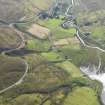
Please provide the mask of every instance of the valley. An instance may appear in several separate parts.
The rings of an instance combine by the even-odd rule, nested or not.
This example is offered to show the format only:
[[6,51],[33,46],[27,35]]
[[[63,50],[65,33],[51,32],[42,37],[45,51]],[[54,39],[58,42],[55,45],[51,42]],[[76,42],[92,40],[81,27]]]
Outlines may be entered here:
[[[102,26],[102,21],[104,21],[104,10],[100,6],[103,0],[100,1],[99,8],[88,7],[92,3],[85,0],[56,0],[58,1],[50,0],[25,0],[21,1],[17,0],[16,1],[10,0],[12,2],[8,2],[0,0],[1,4],[10,5],[9,9],[5,12],[0,12],[0,73],[0,105],[104,105],[104,97],[102,80],[104,81],[103,77],[100,81],[100,76],[103,76],[105,72],[105,66],[104,31],[104,22]],[[89,16],[82,11],[81,12],[81,8],[85,8]],[[13,2],[15,4],[19,4],[16,6],[11,6]],[[98,17],[101,12],[103,12],[103,16]],[[20,9],[17,14],[17,11],[18,5],[19,5]],[[93,1],[99,4],[99,1],[95,0]],[[99,77],[89,77],[95,75]],[[9,16],[12,11],[13,15]],[[0,8],[7,9],[1,6]]]

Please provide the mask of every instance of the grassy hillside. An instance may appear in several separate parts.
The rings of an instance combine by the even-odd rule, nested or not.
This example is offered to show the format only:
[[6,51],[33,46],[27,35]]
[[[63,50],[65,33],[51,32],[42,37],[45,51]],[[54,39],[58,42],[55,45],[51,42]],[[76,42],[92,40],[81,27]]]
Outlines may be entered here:
[[[95,98],[96,95],[93,90],[86,87],[80,88],[79,89],[78,87],[74,89],[72,93],[68,95],[64,103],[64,105],[76,105],[78,102],[78,105],[85,105],[83,104],[92,105],[101,105],[96,101],[98,100],[96,96]],[[80,95],[81,93],[81,97]]]
[[89,1],[85,0],[76,0],[75,5],[76,3],[76,8],[75,9],[76,13],[84,12],[88,11],[89,12],[96,12],[96,11],[105,9],[105,1],[103,0],[98,1],[100,0],[87,0]]
[[0,55],[0,90],[4,89],[8,87],[19,80],[24,73],[26,68],[24,62],[24,61],[19,58],[14,57],[16,58],[14,58],[3,55]]
[[53,0],[48,1],[50,0],[27,0],[29,1],[25,0],[8,0],[10,1],[4,0],[0,0],[0,20],[3,20],[8,22],[17,21],[21,18],[25,16],[32,17],[32,14],[34,14],[34,15],[38,13],[40,10],[44,10],[48,9],[50,5]]
[[[0,95],[0,105],[102,105],[99,98],[102,88],[102,84],[96,81],[91,80],[85,75],[80,71],[79,67],[82,65],[86,65],[92,64],[97,65],[99,56],[97,51],[83,47],[75,36],[76,32],[76,28],[62,29],[61,24],[65,21],[64,16],[60,16],[60,18],[54,19],[50,18],[46,20],[39,19],[36,23],[30,22],[22,23],[18,23],[17,27],[18,26],[20,30],[28,31],[31,27],[34,30],[33,25],[40,25],[46,28],[51,32],[51,36],[52,40],[48,37],[44,39],[37,38],[30,33],[26,32],[24,35],[26,43],[25,48],[19,51],[22,52],[22,56],[16,55],[17,53],[12,56],[12,54],[8,55],[0,55],[0,90],[1,90],[11,85],[20,79],[24,73],[26,66],[24,63],[23,58],[27,63],[29,68],[27,73],[21,84],[18,85],[6,91]],[[0,4],[3,11],[0,11],[0,19],[2,19],[9,22],[14,21],[18,21],[21,17],[26,16],[25,19],[30,17],[34,18],[32,20],[36,18],[36,14],[41,10],[47,10],[50,6],[54,0],[10,0],[10,2],[5,0],[0,0]],[[14,48],[19,45],[20,39],[18,35],[11,29],[7,27],[2,26],[0,29],[0,48]],[[78,23],[82,21],[83,18],[88,17],[84,12],[85,15],[82,14],[78,19]],[[86,0],[82,2],[88,6],[88,4]],[[95,28],[93,31],[93,37],[95,37]],[[89,15],[95,14],[93,10]],[[94,18],[88,18],[89,20],[93,19]],[[100,28],[97,32],[100,33]],[[105,56],[103,54],[103,60]],[[39,37],[41,35],[38,33]],[[52,46],[55,48],[53,50]],[[24,49],[26,53],[23,52]],[[4,11],[8,9],[8,11]],[[81,29],[85,27],[81,27]]]
[[[90,105],[95,105],[93,104],[99,105],[101,105],[100,104],[97,98],[98,96],[97,92],[98,93],[101,89],[101,85],[97,82],[95,81],[91,81],[81,73],[77,67],[68,61],[67,61],[60,63],[48,63],[41,55],[37,54],[31,54],[27,56],[24,57],[28,61],[30,68],[27,75],[24,80],[23,83],[7,91],[3,94],[0,97],[0,101],[1,105],[19,105],[17,104],[24,105],[30,105],[30,104],[34,105],[38,105],[42,103],[45,105],[50,105],[50,104],[54,105],[58,104],[63,105],[74,105],[78,103],[78,102],[83,105],[85,104]],[[9,80],[9,84],[8,82],[5,82],[9,85],[10,81]],[[10,71],[6,69],[9,73],[11,73]],[[84,99],[84,102],[80,101]],[[25,99],[26,99],[26,101],[22,101]],[[18,71],[20,71],[19,68]],[[22,72],[23,71],[19,72],[22,73]],[[72,101],[69,100],[73,99],[72,100]],[[88,100],[92,99],[91,100],[91,101]],[[6,72],[1,72],[4,73]],[[83,96],[80,95],[82,94]]]
[[0,26],[0,48],[3,49],[15,48],[20,45],[21,41],[21,40],[18,34],[12,29],[6,26]]
[[[89,36],[86,38],[87,42],[88,43],[93,46],[97,46],[96,45],[103,49],[105,49],[105,38],[104,40],[105,32],[105,27],[104,29],[105,25],[105,1],[103,0],[97,1],[99,0],[91,0],[93,1],[89,0],[90,1],[83,0],[79,0],[81,1],[80,4],[76,9],[78,12],[79,13],[77,17],[77,21],[80,26],[81,32],[85,34],[83,37],[85,37],[86,34],[89,33]],[[78,7],[82,9],[84,11],[80,12],[79,9],[77,9]],[[77,13],[76,14],[77,16]]]

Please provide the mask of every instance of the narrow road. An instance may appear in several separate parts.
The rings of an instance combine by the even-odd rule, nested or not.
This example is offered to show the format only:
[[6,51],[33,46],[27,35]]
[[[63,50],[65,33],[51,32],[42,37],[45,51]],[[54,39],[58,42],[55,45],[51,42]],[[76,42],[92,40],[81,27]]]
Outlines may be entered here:
[[[16,32],[19,36],[21,40],[21,42],[19,46],[13,49],[7,50],[2,52],[2,55],[6,55],[8,53],[19,50],[25,46],[25,40],[23,34],[24,36],[24,33],[18,30],[13,26],[15,24],[9,24],[11,25],[7,25]],[[23,75],[17,82],[6,88],[2,90],[0,90],[0,94],[4,93],[5,92],[10,89],[11,89],[16,86],[22,83],[28,72],[29,68],[29,67],[28,63],[24,60],[24,63],[26,67],[25,66],[25,71]]]
[[17,82],[6,88],[2,90],[0,90],[0,94],[1,94],[9,90],[10,89],[11,89],[16,86],[22,83],[24,78],[25,78],[28,72],[28,70],[29,68],[27,63],[24,59],[24,63],[26,67],[25,69],[25,73],[23,75]]
[[13,24],[10,24],[9,27],[15,31],[19,36],[21,40],[21,41],[20,45],[16,48],[4,51],[1,53],[4,55],[7,53],[13,52],[14,51],[19,50],[25,46],[25,42],[23,34],[24,36],[24,33],[20,31],[19,31],[15,28],[14,28]]

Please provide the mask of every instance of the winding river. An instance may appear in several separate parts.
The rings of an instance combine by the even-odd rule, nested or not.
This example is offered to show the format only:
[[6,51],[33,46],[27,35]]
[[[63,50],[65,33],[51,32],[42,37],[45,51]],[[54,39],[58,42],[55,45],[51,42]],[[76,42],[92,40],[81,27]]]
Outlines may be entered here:
[[[99,65],[97,69],[95,67],[94,70],[91,72],[89,69],[91,68],[87,67],[82,67],[84,66],[80,67],[80,70],[85,74],[91,79],[93,80],[97,80],[101,82],[103,85],[103,90],[101,96],[102,101],[104,104],[105,105],[105,73],[101,74],[97,74],[95,71],[99,70],[101,65],[101,61],[99,61]],[[26,45],[25,44],[24,38],[22,34],[24,33],[20,31],[19,31],[13,27],[13,24],[10,24],[9,27],[10,27],[16,31],[19,35],[22,41],[21,42],[20,46],[14,49],[10,50],[8,50],[1,53],[6,55],[6,53],[12,52],[12,51],[21,49],[22,48]],[[24,63],[26,66],[25,71],[23,75],[17,82],[10,86],[2,90],[0,90],[0,94],[3,93],[8,90],[21,83],[22,83],[23,79],[24,79],[28,72],[28,64],[24,59]],[[99,50],[100,52],[104,52],[105,54],[105,50],[98,47],[94,47],[87,45],[81,37],[80,37],[79,33],[79,29],[77,26],[75,27],[77,31],[77,37],[79,40],[85,47]],[[65,14],[68,18],[69,14],[68,13],[70,8],[72,8],[71,5],[67,8],[67,9],[65,13]],[[72,0],[72,6],[75,6],[74,0]]]
[[[99,64],[97,69],[95,66],[91,69],[94,69],[91,71],[89,67],[90,66],[86,67],[84,66],[80,67],[80,70],[85,74],[92,80],[97,80],[103,84],[103,88],[101,96],[102,103],[105,105],[105,73],[99,74],[96,73],[96,71],[99,71],[101,66],[101,58],[99,58]],[[105,53],[105,50],[100,48],[100,47],[95,46],[97,47],[95,47],[87,45],[84,40],[80,37],[80,33],[79,28],[77,25],[74,25],[74,26],[76,30],[76,35],[79,40],[82,45],[83,43],[83,46],[89,48],[96,49],[101,52]],[[69,17],[70,16],[68,12],[69,12],[69,10],[75,6],[75,0],[72,0],[71,6],[70,4],[65,13],[66,18],[67,17]],[[73,21],[72,19],[71,21]]]
[[[103,84],[103,88],[101,96],[102,101],[104,105],[105,105],[105,73],[99,74],[96,73],[96,71],[99,71],[101,66],[101,61],[99,61],[99,65],[97,69],[95,67],[93,68],[93,72],[90,71],[89,67],[80,67],[80,70],[85,74],[91,79],[93,80],[97,80],[101,82]],[[77,37],[80,41],[85,47],[99,50],[101,52],[105,52],[105,50],[98,47],[96,47],[88,46],[80,36],[79,34],[79,30],[77,30]],[[99,57],[99,59],[100,59],[100,58]]]
[[95,68],[93,72],[90,71],[88,67],[86,67],[82,66],[81,68],[80,66],[80,70],[85,74],[91,79],[93,80],[97,80],[101,82],[103,84],[103,88],[101,96],[102,101],[104,105],[105,105],[105,73],[101,74],[96,74],[95,70],[96,72]]

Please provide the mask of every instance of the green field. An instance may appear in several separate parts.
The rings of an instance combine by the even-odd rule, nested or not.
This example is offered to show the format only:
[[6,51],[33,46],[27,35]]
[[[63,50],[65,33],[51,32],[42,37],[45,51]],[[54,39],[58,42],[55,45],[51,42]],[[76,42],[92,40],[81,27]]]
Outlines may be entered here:
[[62,23],[64,22],[60,19],[48,19],[50,20],[40,21],[38,22],[39,24],[50,29],[52,33],[54,39],[60,39],[69,37],[73,37],[76,32],[77,31],[73,28],[69,29],[64,30],[66,29],[61,28],[61,23]]
[[68,95],[64,102],[64,105],[100,105],[100,102],[99,104],[98,99],[96,95],[97,95],[95,91],[91,89],[86,87],[81,87],[83,88],[76,87],[78,88],[74,88],[72,92],[68,94]]
[[99,26],[97,27],[93,27],[92,33],[92,37],[98,39],[105,40],[105,36],[104,38],[105,34],[105,27],[103,26]]
[[58,66],[70,73],[73,78],[75,78],[83,76],[83,75],[77,67],[70,62],[68,61],[66,61],[62,63],[58,63],[57,66]]
[[51,62],[51,61],[54,62],[59,61],[57,62],[65,60],[64,59],[62,56],[55,52],[51,52],[47,53],[42,53],[41,55],[47,60]]
[[[91,80],[84,74],[80,70],[80,66],[87,66],[90,64],[99,65],[99,55],[102,59],[102,69],[104,68],[105,56],[104,54],[102,54],[95,50],[83,47],[75,36],[76,32],[76,28],[62,29],[61,25],[65,20],[64,16],[59,16],[61,17],[57,19],[51,18],[44,20],[38,19],[37,21],[33,21],[36,19],[36,14],[39,13],[39,10],[47,10],[51,4],[52,4],[53,0],[30,0],[30,2],[26,2],[24,9],[27,14],[26,18],[32,17],[31,21],[24,23],[16,23],[17,28],[21,30],[26,32],[30,28],[32,24],[38,24],[44,27],[46,27],[51,31],[52,37],[52,42],[50,38],[41,40],[35,37],[33,38],[31,34],[27,33],[24,33],[25,42],[26,44],[24,48],[20,49],[13,54],[4,55],[0,54],[0,91],[5,88],[17,82],[23,75],[25,71],[26,66],[24,61],[26,61],[28,65],[28,71],[26,75],[21,84],[15,86],[11,89],[8,90],[2,94],[0,94],[0,105],[101,105],[100,101],[99,96],[102,90],[102,84],[95,80]],[[0,44],[1,48],[14,48],[19,45],[20,39],[17,38],[16,33],[7,29],[8,34],[3,30],[1,28],[0,40]],[[100,27],[92,26],[92,32],[91,37],[97,40],[99,38],[105,40],[104,35],[105,33],[104,26]],[[91,13],[87,21],[93,22],[97,20],[95,13]],[[84,13],[84,15],[79,18],[78,21],[79,23],[82,19],[86,21],[88,14]],[[56,41],[58,45],[54,45]],[[17,54],[20,52],[22,55]]]
[[28,40],[26,45],[25,48],[29,50],[40,51],[38,52],[42,51],[45,52],[43,51],[48,51],[50,49],[51,45],[52,44],[48,41],[41,40],[35,39],[31,40]]

